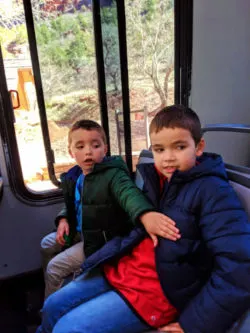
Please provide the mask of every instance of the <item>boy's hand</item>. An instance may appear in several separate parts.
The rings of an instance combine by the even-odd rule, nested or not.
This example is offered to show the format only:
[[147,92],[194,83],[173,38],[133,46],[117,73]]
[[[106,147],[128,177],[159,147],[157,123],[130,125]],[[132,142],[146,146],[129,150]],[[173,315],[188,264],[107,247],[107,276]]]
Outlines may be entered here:
[[158,329],[161,332],[171,332],[180,333],[184,333],[184,330],[183,330],[178,322],[174,323],[172,323]]
[[64,234],[69,235],[69,225],[66,219],[64,218],[62,218],[59,223],[56,236],[56,240],[60,245],[64,246],[65,244]]
[[143,224],[146,230],[152,239],[155,247],[157,246],[158,242],[157,236],[159,236],[175,241],[181,237],[179,231],[180,230],[175,227],[175,222],[165,215],[161,213],[155,212],[148,212],[143,214],[140,218],[141,223]]

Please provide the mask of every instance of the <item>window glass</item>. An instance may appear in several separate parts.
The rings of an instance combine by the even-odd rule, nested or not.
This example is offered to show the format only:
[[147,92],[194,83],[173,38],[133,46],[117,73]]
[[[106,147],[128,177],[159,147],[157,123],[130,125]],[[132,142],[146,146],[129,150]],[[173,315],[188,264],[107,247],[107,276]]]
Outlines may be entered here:
[[116,1],[112,1],[106,6],[101,6],[101,16],[102,32],[103,50],[105,74],[107,98],[108,115],[109,119],[110,143],[110,148],[111,154],[125,155],[124,140],[123,118],[121,82],[120,65],[119,45],[118,26]]
[[[55,172],[57,176],[62,172],[68,169],[75,162],[68,156],[67,132],[73,122],[83,118],[89,118],[100,122],[100,110],[98,97],[93,28],[91,1],[84,2],[46,1],[31,0],[42,82],[51,145],[55,156]],[[15,118],[15,128],[24,181],[27,187],[37,191],[56,188],[49,180],[47,165],[42,134],[32,65],[23,5],[23,0],[0,0],[0,14],[1,18],[0,35],[8,90],[17,90],[19,94],[20,107],[14,110]]]
[[68,147],[67,134],[70,126],[76,121],[82,119],[90,119],[101,122],[97,80],[95,55],[93,22],[91,1],[84,2],[68,1],[52,1],[44,2],[32,0],[38,51],[46,109],[51,144],[55,157],[55,171],[57,176],[64,171],[68,170],[70,166],[74,164],[68,153]]
[[127,40],[128,55],[130,98],[133,163],[134,168],[138,159],[139,152],[144,148],[149,148],[150,142],[149,143],[148,127],[152,117],[164,106],[174,104],[174,0],[125,0],[126,8]]
[[[15,130],[24,182],[28,188],[37,191],[55,188],[46,174],[47,165],[45,153],[35,90],[33,73],[29,48],[27,32],[25,21],[24,10],[22,1],[8,1],[5,0],[0,2],[0,13],[1,19],[0,36],[5,72],[8,90],[14,90],[18,91],[20,106],[14,110],[15,122]],[[17,105],[14,94],[12,100],[13,104]]]

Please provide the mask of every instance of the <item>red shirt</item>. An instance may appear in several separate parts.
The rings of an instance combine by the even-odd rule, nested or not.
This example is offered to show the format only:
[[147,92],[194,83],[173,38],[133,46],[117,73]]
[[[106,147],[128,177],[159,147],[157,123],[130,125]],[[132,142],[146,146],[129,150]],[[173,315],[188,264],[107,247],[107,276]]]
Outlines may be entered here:
[[156,270],[154,250],[153,243],[151,238],[145,238],[138,246],[133,249],[132,253],[121,258],[115,267],[107,264],[104,265],[104,272],[110,284],[121,293],[141,317],[151,326],[157,328],[165,325],[174,320],[177,315],[176,309],[172,306],[163,293],[160,284]]
[[[150,326],[157,328],[163,326],[177,318],[177,311],[170,303],[164,294],[161,287],[156,269],[154,248],[151,238],[147,238],[133,249],[131,253],[121,258],[115,266],[107,264],[104,265],[104,272],[109,283],[120,292],[136,311]],[[157,170],[160,177],[160,186],[162,190],[166,178]]]

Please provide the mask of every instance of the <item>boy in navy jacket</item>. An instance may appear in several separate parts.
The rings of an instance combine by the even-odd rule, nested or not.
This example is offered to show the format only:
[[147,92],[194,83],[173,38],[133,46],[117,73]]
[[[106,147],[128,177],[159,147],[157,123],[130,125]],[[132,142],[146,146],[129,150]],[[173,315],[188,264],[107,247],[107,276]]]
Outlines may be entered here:
[[[38,332],[69,333],[88,332],[90,328],[92,333],[133,333],[142,332],[153,327],[166,331],[197,333],[225,333],[231,326],[250,306],[250,226],[246,215],[234,191],[228,182],[225,169],[221,157],[215,154],[203,153],[205,143],[202,137],[200,122],[197,116],[191,109],[180,106],[172,106],[164,109],[157,114],[150,125],[150,133],[154,163],[138,165],[138,169],[144,181],[142,190],[158,210],[173,219],[180,230],[182,237],[175,242],[159,237],[158,247],[154,248],[152,241],[141,227],[135,228],[127,238],[116,237],[85,261],[84,266],[85,274],[50,297],[45,304],[42,325]],[[88,273],[95,266],[104,272],[105,278],[100,272],[96,275]]]

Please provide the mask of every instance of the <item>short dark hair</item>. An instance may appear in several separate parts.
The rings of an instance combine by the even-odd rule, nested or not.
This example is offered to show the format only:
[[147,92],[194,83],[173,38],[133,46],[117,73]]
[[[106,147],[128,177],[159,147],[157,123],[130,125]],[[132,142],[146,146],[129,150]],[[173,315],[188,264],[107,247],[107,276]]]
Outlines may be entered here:
[[165,107],[160,111],[156,114],[151,123],[149,130],[150,134],[153,132],[158,132],[164,128],[182,128],[188,130],[191,134],[191,135],[194,140],[196,145],[201,141],[202,135],[201,124],[199,118],[195,112],[191,109],[182,105],[174,105]]
[[71,136],[72,132],[79,129],[83,129],[88,131],[95,130],[101,134],[104,144],[107,144],[107,140],[105,132],[102,126],[100,125],[96,122],[91,120],[83,119],[84,120],[80,120],[74,123],[70,129],[68,135],[68,142],[70,146],[71,140]]

